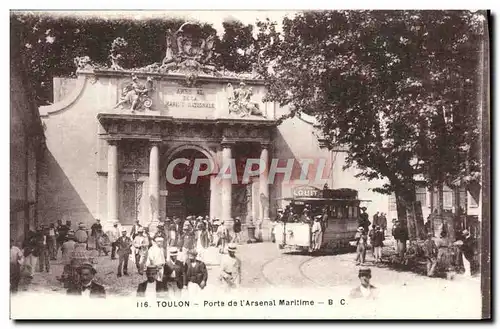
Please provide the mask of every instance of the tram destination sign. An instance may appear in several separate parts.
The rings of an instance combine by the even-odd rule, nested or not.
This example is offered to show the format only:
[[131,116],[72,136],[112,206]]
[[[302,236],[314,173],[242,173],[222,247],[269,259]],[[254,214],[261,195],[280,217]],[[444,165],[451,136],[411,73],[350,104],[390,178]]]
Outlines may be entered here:
[[292,194],[294,198],[319,198],[323,197],[323,190],[320,189],[312,186],[297,186],[292,190]]
[[170,108],[178,108],[215,109],[216,99],[216,93],[214,89],[200,88],[172,87],[168,87],[164,89],[165,95],[164,101],[166,106]]

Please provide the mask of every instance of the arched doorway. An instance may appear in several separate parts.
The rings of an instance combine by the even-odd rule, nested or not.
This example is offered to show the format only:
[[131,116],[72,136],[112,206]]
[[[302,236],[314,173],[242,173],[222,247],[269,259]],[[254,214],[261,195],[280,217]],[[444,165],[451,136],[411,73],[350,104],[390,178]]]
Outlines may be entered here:
[[[209,215],[210,209],[210,175],[198,177],[195,182],[191,183],[191,179],[192,171],[195,159],[207,159],[207,156],[198,150],[187,148],[176,153],[170,159],[169,164],[176,159],[184,158],[188,160],[189,164],[179,163],[175,165],[172,172],[173,178],[178,179],[186,178],[185,182],[177,185],[166,179],[166,189],[168,192],[166,199],[166,216],[170,217],[177,216],[184,218],[189,215],[200,216]],[[204,165],[203,163],[200,170],[205,170]]]

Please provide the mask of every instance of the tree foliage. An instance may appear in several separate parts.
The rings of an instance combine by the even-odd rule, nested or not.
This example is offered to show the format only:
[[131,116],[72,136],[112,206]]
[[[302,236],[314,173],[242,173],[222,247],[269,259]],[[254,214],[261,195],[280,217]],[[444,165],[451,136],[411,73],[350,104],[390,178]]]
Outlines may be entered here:
[[[165,55],[167,31],[175,31],[185,22],[180,19],[115,19],[56,16],[41,13],[13,12],[10,17],[11,31],[11,52],[22,56],[39,105],[44,105],[52,102],[52,78],[56,76],[73,76],[75,71],[74,57],[87,56],[97,65],[109,66],[110,62],[109,56],[113,41],[120,36],[128,44],[121,48],[122,66],[126,69],[141,67],[161,62]],[[250,71],[252,61],[250,57],[253,41],[251,24],[246,26],[237,20],[223,23],[225,32],[221,39],[217,38],[214,53],[215,63],[218,69],[224,68],[237,72]],[[217,33],[210,24],[202,23],[203,32],[206,36]]]
[[414,199],[415,175],[423,175],[428,185],[457,176],[464,162],[464,150],[469,148],[468,157],[472,160],[477,156],[477,94],[480,87],[477,75],[481,29],[481,16],[472,12],[460,11],[319,11],[299,13],[292,19],[284,18],[282,33],[278,33],[273,22],[260,22],[257,45],[260,61],[260,73],[265,75],[268,85],[268,98],[291,107],[290,116],[303,112],[314,115],[328,146],[343,145],[348,148],[347,166],[356,165],[361,171],[360,176],[370,179],[386,178],[389,183],[377,190],[384,193],[405,193],[407,199]]

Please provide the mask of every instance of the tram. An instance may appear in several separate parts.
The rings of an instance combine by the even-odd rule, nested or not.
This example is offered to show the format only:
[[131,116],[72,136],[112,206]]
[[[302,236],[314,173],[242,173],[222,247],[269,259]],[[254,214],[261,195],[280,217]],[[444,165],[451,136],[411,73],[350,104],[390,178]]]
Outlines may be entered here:
[[[275,244],[283,251],[312,251],[313,240],[312,235],[312,226],[314,219],[318,214],[322,216],[321,222],[323,231],[323,236],[320,251],[329,252],[349,247],[354,239],[357,230],[360,213],[360,203],[372,201],[358,199],[358,191],[349,188],[335,189],[320,189],[310,186],[299,186],[292,190],[292,197],[279,199],[289,203],[285,208],[283,217],[276,222],[274,229]],[[303,213],[307,208],[307,216]]]

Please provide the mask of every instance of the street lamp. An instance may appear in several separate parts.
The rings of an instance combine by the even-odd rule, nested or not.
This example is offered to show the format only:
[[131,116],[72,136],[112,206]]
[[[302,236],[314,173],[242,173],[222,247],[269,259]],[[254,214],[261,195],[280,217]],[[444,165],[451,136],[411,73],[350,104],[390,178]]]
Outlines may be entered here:
[[138,174],[138,170],[136,169],[134,169],[132,173],[133,178],[134,182],[134,205],[135,219],[136,223],[138,219],[138,213],[137,196],[137,192]]

